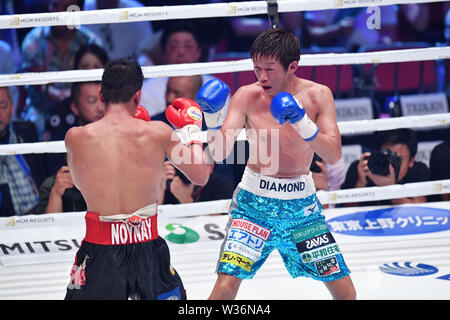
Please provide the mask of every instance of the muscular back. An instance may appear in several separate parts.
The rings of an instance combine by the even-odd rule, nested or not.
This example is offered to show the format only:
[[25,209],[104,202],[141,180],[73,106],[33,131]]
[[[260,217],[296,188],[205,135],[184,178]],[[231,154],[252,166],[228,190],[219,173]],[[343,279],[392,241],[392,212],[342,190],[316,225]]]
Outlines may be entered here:
[[155,202],[157,198],[157,190],[161,179],[165,154],[163,142],[168,138],[163,136],[170,130],[166,124],[157,121],[149,123],[129,117],[107,114],[103,119],[83,127],[72,128],[66,136],[66,145],[68,153],[68,162],[74,182],[84,196],[89,210],[104,215],[131,213],[138,209]]

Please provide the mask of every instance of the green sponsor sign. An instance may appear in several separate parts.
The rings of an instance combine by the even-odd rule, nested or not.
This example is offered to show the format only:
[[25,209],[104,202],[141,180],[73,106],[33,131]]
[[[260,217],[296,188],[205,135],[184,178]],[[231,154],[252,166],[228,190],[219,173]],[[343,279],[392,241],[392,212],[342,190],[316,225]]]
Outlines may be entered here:
[[180,224],[173,223],[175,224],[170,224],[166,225],[166,230],[172,231],[165,237],[168,241],[179,244],[183,244],[192,243],[198,241],[200,237],[198,233],[194,230],[183,226]]

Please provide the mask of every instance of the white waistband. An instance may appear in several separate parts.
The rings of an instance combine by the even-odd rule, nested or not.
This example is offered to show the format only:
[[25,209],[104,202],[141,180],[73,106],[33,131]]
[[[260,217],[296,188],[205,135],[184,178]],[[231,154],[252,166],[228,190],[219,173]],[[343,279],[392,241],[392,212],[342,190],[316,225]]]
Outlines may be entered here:
[[262,175],[253,171],[246,166],[241,181],[238,186],[243,189],[260,196],[287,200],[290,199],[301,199],[313,195],[316,191],[311,171],[308,175],[303,175],[292,178],[278,178]]
[[133,216],[137,216],[143,218],[145,218],[153,216],[157,213],[157,204],[153,203],[138,210],[133,213],[129,214],[121,214],[106,216],[99,216],[100,220],[105,221],[113,221],[126,220]]

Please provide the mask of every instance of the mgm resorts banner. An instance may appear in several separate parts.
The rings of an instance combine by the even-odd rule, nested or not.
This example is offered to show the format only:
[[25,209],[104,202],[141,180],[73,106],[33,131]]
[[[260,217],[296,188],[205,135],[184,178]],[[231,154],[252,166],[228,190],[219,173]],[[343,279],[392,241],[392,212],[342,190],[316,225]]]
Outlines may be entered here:
[[[412,239],[417,240],[433,237],[445,237],[450,239],[450,202],[431,203],[385,207],[360,207],[327,209],[323,211],[327,224],[335,239],[344,248],[360,242],[367,242],[370,237],[370,243]],[[59,262],[65,262],[72,263],[85,234],[85,227],[84,212],[73,212],[52,214],[19,216],[0,218],[0,265],[7,266]],[[158,218],[159,235],[167,241],[173,256],[183,253],[209,250],[217,252],[225,236],[225,229],[228,219],[227,215],[213,215],[182,218],[172,217],[160,214]],[[450,240],[448,250],[450,253]]]

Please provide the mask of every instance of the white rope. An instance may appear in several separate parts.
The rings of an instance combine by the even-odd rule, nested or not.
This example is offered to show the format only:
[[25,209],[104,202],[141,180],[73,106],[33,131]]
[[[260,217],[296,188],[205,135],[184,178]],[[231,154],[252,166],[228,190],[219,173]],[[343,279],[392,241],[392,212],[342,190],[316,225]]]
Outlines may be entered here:
[[450,125],[450,113],[441,113],[439,114],[435,114],[415,116],[409,116],[394,118],[388,118],[368,120],[346,121],[338,122],[338,126],[342,135],[368,133],[372,132],[404,128],[421,128],[434,127],[446,125]]
[[[205,4],[174,6],[162,6],[112,9],[100,10],[81,11],[75,6],[68,8],[68,11],[63,12],[28,14],[8,15],[0,16],[0,29],[17,28],[28,28],[40,26],[74,26],[90,24],[103,24],[180,19],[226,17],[246,16],[264,14],[268,12],[267,1],[249,1],[247,2],[238,2]],[[398,4],[425,3],[439,2],[443,0],[366,0],[362,1],[348,0],[283,0],[277,2],[278,6],[278,12],[289,12],[352,8],[374,6],[384,6]]]
[[[357,188],[345,190],[329,191],[318,191],[317,196],[322,205],[329,204],[351,203],[395,199],[409,197],[425,196],[429,195],[450,193],[450,179],[446,180],[440,180],[405,184],[401,185],[399,184],[382,187],[375,187]],[[164,205],[158,206],[158,213],[173,217],[182,217],[195,216],[218,213],[223,214],[228,212],[231,201],[231,199],[221,200],[200,202],[188,204],[168,205]]]
[[[301,66],[341,65],[366,64],[375,64],[400,62],[421,61],[447,59],[450,57],[450,46],[445,47],[438,47],[381,51],[377,52],[355,53],[342,53],[308,54],[302,55],[299,64]],[[145,78],[168,77],[207,74],[227,73],[253,70],[253,63],[251,59],[242,59],[231,61],[222,61],[195,63],[153,66],[142,67]],[[100,81],[103,73],[103,69],[93,69],[89,70],[74,70],[54,72],[38,72],[0,75],[0,86],[38,85],[59,82],[67,82]]]
[[[346,121],[338,122],[338,126],[340,130],[341,135],[358,134],[401,128],[420,128],[441,126],[446,125],[450,125],[450,113],[443,113],[441,114],[436,114],[416,116],[410,116],[395,118],[390,118],[367,120]],[[15,144],[0,145],[0,155],[30,154],[33,153],[66,153],[64,141],[53,141],[51,142],[21,143]],[[242,141],[246,140],[245,130],[242,130],[237,139],[238,141]],[[202,133],[202,142],[207,143],[207,134],[205,130]]]

